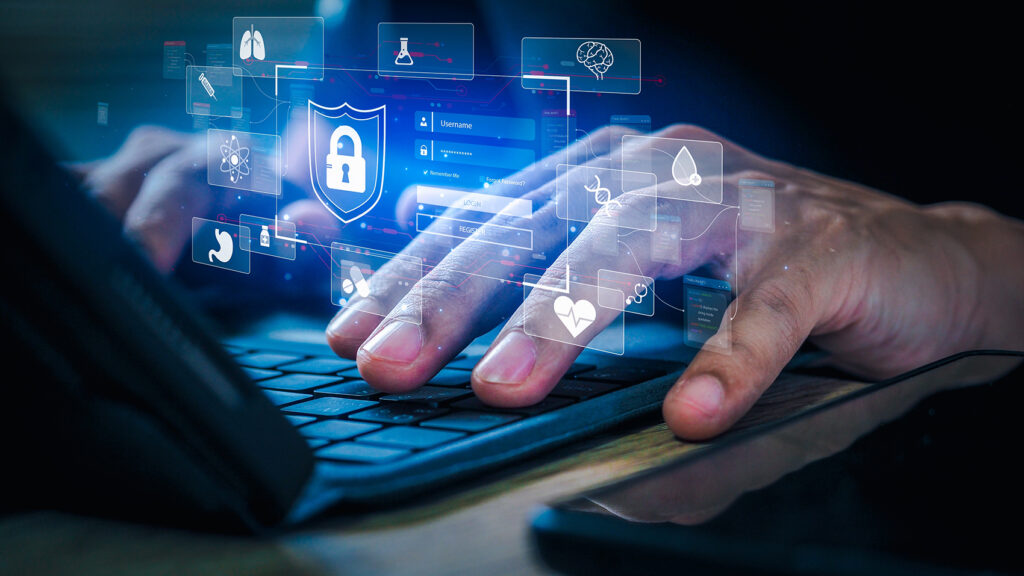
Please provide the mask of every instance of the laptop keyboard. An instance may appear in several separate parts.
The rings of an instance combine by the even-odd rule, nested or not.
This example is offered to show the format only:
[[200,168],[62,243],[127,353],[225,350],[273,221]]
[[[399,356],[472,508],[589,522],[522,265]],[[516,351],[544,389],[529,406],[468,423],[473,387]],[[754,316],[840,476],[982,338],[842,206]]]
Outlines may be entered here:
[[355,362],[334,357],[316,357],[276,351],[256,350],[227,346],[228,350],[248,374],[306,439],[318,458],[353,464],[374,464],[391,463],[472,435],[488,431],[667,374],[661,367],[626,365],[597,368],[591,364],[574,363],[564,378],[543,401],[532,406],[510,409],[494,408],[483,403],[474,396],[470,386],[470,373],[480,358],[461,356],[453,360],[423,387],[406,393],[390,394],[374,389],[359,377]]

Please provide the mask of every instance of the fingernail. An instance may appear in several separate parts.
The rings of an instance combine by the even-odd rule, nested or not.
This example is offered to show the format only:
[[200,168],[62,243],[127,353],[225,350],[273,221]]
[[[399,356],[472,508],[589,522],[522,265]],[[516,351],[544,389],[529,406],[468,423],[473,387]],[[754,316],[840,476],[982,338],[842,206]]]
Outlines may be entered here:
[[510,385],[521,383],[528,377],[534,366],[536,359],[536,350],[533,340],[523,333],[513,331],[505,335],[484,357],[477,365],[474,371],[478,379],[491,383]]
[[[369,324],[371,330],[377,324],[376,319],[367,317],[367,314],[381,315],[379,305],[372,299],[362,299],[348,306],[332,319],[327,328],[328,333],[342,337],[347,337],[349,332],[355,332],[352,337],[358,337],[360,332],[358,329],[361,324]],[[365,334],[369,331],[364,328],[361,334]]]
[[422,338],[420,329],[418,325],[400,321],[393,321],[382,329],[362,346],[362,350],[374,357],[386,361],[406,363],[410,362],[418,356],[422,345]]
[[717,378],[708,374],[700,374],[689,379],[682,387],[680,401],[687,403],[706,417],[716,417],[722,408],[724,396],[724,390]]

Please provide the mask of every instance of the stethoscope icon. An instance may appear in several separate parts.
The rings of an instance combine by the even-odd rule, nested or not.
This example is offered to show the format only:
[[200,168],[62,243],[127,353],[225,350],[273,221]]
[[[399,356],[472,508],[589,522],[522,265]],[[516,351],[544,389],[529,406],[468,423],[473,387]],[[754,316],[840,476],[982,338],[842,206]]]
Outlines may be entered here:
[[648,286],[643,283],[635,283],[633,290],[635,294],[627,298],[627,305],[634,303],[638,304],[642,303],[643,299],[647,296],[648,292]]

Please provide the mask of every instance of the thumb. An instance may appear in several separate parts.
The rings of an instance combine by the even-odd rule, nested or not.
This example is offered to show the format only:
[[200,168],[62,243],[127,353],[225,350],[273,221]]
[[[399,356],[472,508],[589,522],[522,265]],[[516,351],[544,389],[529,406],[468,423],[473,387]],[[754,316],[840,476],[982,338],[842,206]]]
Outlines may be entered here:
[[738,296],[725,312],[720,330],[707,343],[667,395],[663,405],[663,416],[675,435],[699,441],[722,433],[743,416],[779,374],[810,333],[816,322],[815,308],[809,284],[790,278],[775,277],[754,286]]

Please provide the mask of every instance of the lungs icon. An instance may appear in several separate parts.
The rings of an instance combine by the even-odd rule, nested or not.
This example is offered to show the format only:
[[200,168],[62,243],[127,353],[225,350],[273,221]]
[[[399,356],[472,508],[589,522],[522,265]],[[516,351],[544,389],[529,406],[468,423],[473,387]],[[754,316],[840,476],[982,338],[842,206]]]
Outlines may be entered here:
[[252,58],[260,61],[264,60],[266,55],[265,46],[262,35],[260,31],[251,26],[250,30],[244,31],[241,41],[240,48],[240,59],[245,60]]

